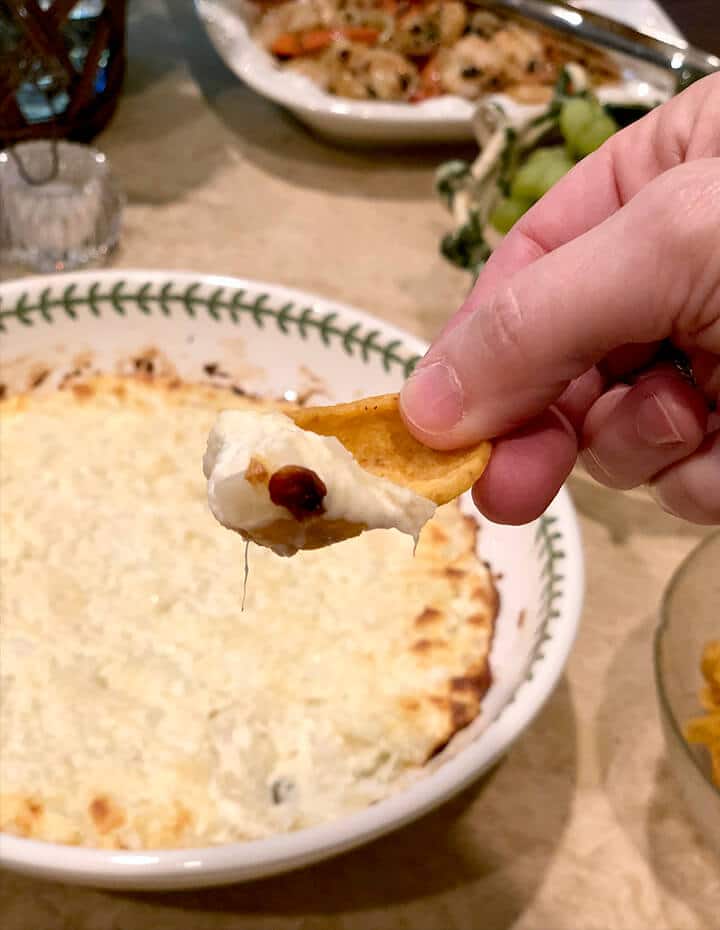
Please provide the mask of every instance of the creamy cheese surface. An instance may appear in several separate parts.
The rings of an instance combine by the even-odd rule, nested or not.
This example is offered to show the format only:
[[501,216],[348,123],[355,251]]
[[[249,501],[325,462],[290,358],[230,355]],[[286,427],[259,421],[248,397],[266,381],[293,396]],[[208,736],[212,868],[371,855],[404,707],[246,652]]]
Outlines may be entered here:
[[[366,529],[397,529],[417,539],[422,527],[433,515],[436,508],[433,502],[395,483],[372,474],[361,467],[348,450],[334,437],[322,436],[302,429],[282,413],[251,410],[232,410],[221,412],[210,434],[203,464],[208,484],[208,500],[212,512],[219,522],[282,555],[291,555],[302,548],[317,548],[318,530],[322,532],[320,545],[354,536]],[[279,503],[282,498],[279,491],[275,493],[273,481],[281,470],[294,468],[310,482],[306,514]]]
[[243,612],[243,543],[212,519],[198,458],[218,411],[234,401],[226,392],[108,378],[51,395],[0,401],[0,830],[57,842],[130,849],[226,843],[309,826],[367,807],[421,772],[427,759],[478,712],[489,678],[488,659],[497,601],[490,572],[475,553],[476,524],[454,504],[441,507],[422,532],[415,557],[411,540],[396,531],[368,532],[341,545],[284,559],[253,546],[246,604]]

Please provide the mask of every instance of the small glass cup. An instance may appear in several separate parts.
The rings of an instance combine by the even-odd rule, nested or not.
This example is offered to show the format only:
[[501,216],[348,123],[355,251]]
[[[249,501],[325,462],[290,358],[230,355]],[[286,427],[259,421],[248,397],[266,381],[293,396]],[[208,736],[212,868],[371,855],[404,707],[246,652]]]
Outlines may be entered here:
[[0,152],[0,264],[12,272],[33,271],[42,273],[69,270],[103,262],[118,243],[124,199],[113,179],[105,155],[91,147],[63,141],[40,140],[20,144]]
[[702,714],[699,698],[702,681],[700,662],[704,646],[710,641],[720,639],[720,533],[713,533],[700,543],[676,572],[665,593],[661,609],[661,618],[655,640],[655,675],[661,718],[669,763],[688,808],[709,844],[720,854],[720,787],[713,783],[709,754],[705,747],[687,744],[683,734],[689,720]]

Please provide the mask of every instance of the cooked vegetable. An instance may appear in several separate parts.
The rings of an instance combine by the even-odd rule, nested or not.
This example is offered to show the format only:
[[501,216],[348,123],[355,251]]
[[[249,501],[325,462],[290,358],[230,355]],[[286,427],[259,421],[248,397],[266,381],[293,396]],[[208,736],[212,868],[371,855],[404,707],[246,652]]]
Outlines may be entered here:
[[317,29],[296,33],[284,33],[277,37],[271,45],[271,51],[279,58],[293,58],[321,51],[327,48],[339,39],[344,38],[350,41],[371,45],[375,44],[379,36],[378,30],[365,27],[345,27],[337,29]]

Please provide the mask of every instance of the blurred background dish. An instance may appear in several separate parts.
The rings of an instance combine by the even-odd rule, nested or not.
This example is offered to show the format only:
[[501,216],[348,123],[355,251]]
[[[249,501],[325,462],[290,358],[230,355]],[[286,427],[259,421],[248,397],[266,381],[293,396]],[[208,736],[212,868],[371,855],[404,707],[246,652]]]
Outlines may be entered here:
[[[710,683],[704,680],[701,668],[702,658],[709,665],[708,644],[720,641],[720,533],[715,533],[704,540],[678,568],[667,589],[662,603],[660,624],[656,633],[654,650],[655,676],[660,713],[669,763],[688,809],[707,842],[720,852],[720,785],[714,782],[710,751],[702,744],[690,744],[686,738],[689,721],[702,718],[704,708],[708,711]],[[701,693],[705,694],[705,708],[701,704]],[[717,735],[720,747],[720,731]]]
[[[452,77],[427,94],[427,78],[438,80],[431,63],[441,56],[421,56],[415,60],[422,66],[418,74],[414,64],[402,83],[406,90],[388,89],[386,62],[382,62],[382,80],[369,90],[377,98],[387,98],[404,94],[418,102],[388,99],[351,99],[347,97],[367,97],[367,88],[358,91],[357,82],[345,75],[339,80],[326,80],[326,70],[318,77],[317,62],[309,58],[309,67],[287,69],[255,39],[259,6],[246,0],[195,0],[196,8],[210,38],[227,65],[255,91],[292,111],[301,121],[322,135],[347,141],[384,143],[461,141],[472,138],[472,119],[477,99],[486,98],[493,86],[484,87],[480,73],[491,69],[485,59],[493,54],[492,46],[480,50],[462,47],[445,70]],[[655,103],[667,98],[673,91],[673,77],[663,70],[620,54],[611,56],[620,80],[602,84],[602,95],[616,93],[621,88]],[[623,7],[622,18],[640,31],[655,30],[678,39],[678,33],[652,0]],[[296,56],[286,40],[297,38],[299,30],[269,35],[269,43],[287,59]],[[518,49],[513,35],[510,53],[496,51],[506,71],[509,60],[517,63],[528,48]],[[509,73],[495,83],[507,90],[514,81],[517,92],[518,78]],[[538,102],[536,80],[532,88],[524,88],[519,97]],[[615,4],[608,9],[604,0],[592,4],[598,11],[619,14]],[[464,35],[460,43],[482,43],[478,37]],[[356,49],[363,69],[369,66],[360,48]],[[508,100],[507,93],[493,93],[493,99]],[[566,48],[567,38],[558,36],[558,47]],[[481,11],[471,15],[492,18],[493,14]],[[318,42],[318,29],[311,32],[312,43]],[[321,84],[334,87],[335,93],[322,88]],[[566,51],[560,52],[560,62],[565,63]],[[477,52],[483,60],[480,64],[472,55]],[[316,80],[307,77],[311,67]]]

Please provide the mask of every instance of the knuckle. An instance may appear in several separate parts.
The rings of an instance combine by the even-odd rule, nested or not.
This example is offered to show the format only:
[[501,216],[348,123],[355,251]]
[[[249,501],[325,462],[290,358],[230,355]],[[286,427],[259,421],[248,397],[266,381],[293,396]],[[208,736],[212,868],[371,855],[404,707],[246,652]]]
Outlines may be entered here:
[[505,285],[497,291],[487,309],[486,331],[487,349],[498,353],[505,359],[521,362],[526,358],[525,338],[526,324],[525,314],[511,285]]
[[642,195],[648,198],[641,206],[653,215],[653,230],[649,233],[652,248],[656,251],[655,261],[658,272],[655,283],[660,301],[673,310],[676,333],[691,345],[698,345],[698,335],[703,334],[702,346],[720,353],[720,238],[717,219],[720,214],[720,157],[693,161],[668,170],[648,186]]
[[717,230],[717,210],[720,205],[720,158],[704,158],[687,162],[669,169],[649,184],[646,190],[655,199],[659,213],[658,220],[664,220],[668,231],[682,244]]
[[720,72],[695,82],[681,94],[675,97],[656,111],[655,128],[653,139],[654,148],[664,169],[696,159],[720,155],[720,140],[716,129],[720,112]]

